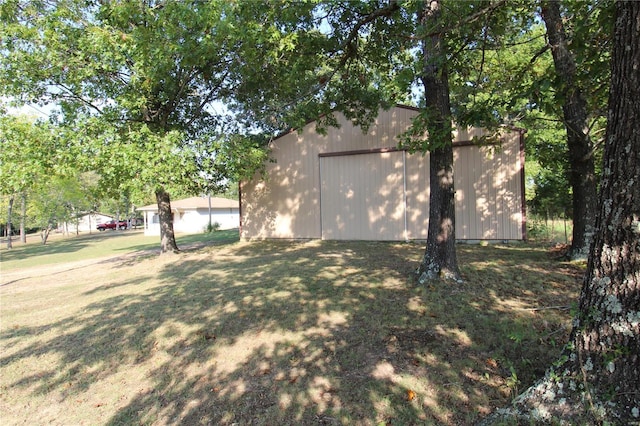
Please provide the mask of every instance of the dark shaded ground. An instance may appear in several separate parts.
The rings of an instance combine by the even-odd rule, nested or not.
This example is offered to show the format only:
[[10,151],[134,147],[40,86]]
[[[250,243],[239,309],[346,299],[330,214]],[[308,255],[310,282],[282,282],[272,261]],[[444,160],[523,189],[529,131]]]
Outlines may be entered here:
[[[115,424],[469,424],[502,405],[544,373],[545,368],[556,358],[569,331],[569,307],[578,295],[581,267],[552,259],[546,248],[521,244],[510,246],[458,246],[465,284],[416,287],[411,276],[424,247],[418,244],[363,242],[293,242],[277,241],[241,243],[225,237],[207,246],[194,246],[170,260],[142,256],[122,259],[122,279],[110,278],[80,291],[76,297],[87,300],[80,312],[26,327],[3,324],[0,341],[4,347],[14,347],[0,356],[0,373],[15,370],[19,364],[38,357],[57,360],[18,380],[2,379],[2,406],[11,406],[10,393],[17,393],[18,401],[27,401],[30,395],[55,395],[59,403],[74,407],[67,398],[79,399],[129,368],[132,377],[144,377],[138,390],[128,382],[118,389],[120,403],[108,402],[98,408],[103,417],[88,417],[88,423]],[[39,419],[26,414],[14,417],[10,423]],[[68,419],[83,418],[72,410],[68,412]],[[48,336],[42,339],[26,339],[42,333]],[[41,420],[68,423],[44,416]]]

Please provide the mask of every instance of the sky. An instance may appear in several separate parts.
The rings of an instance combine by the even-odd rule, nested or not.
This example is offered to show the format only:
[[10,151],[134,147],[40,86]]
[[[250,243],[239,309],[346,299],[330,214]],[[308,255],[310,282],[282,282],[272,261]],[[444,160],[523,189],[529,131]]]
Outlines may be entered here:
[[19,107],[14,107],[10,105],[10,99],[6,98],[0,98],[0,108],[4,107],[9,115],[22,115],[31,116],[37,119],[47,120],[55,109],[55,105],[49,105],[41,106],[33,104],[26,104]]

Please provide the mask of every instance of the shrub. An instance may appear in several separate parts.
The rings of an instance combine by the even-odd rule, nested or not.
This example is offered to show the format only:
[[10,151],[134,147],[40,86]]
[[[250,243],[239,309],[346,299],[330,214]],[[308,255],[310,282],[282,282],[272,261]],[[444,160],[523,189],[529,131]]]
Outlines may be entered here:
[[210,223],[205,226],[204,231],[206,233],[211,233],[215,232],[219,230],[221,225],[217,222],[212,222],[214,223]]

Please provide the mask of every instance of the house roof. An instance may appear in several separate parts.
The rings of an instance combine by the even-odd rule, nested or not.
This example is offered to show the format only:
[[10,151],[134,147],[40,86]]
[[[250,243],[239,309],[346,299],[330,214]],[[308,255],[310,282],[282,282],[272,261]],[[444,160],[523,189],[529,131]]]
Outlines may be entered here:
[[[208,197],[191,197],[184,199],[171,201],[171,205],[172,209],[186,210],[205,209],[209,209],[209,201]],[[220,208],[239,208],[239,201],[218,197],[211,197],[211,209]],[[157,204],[152,204],[147,206],[137,207],[136,210],[141,211],[156,211],[158,208]]]

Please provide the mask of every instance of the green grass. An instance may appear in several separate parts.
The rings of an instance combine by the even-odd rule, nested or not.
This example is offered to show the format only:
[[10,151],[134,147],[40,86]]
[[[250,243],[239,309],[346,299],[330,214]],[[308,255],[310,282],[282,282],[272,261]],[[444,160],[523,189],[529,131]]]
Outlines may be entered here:
[[527,218],[527,237],[534,240],[551,242],[563,244],[570,244],[573,230],[573,223],[570,219],[556,218],[547,219],[533,215]]
[[[29,236],[27,245],[13,241],[13,248],[8,250],[5,243],[0,250],[1,267],[4,272],[19,268],[24,268],[78,261],[125,254],[135,252],[159,250],[159,236],[144,236],[142,231],[132,231],[114,231],[98,232],[76,236],[56,236],[50,239],[47,244],[43,245],[39,242],[39,235],[33,235]],[[226,231],[218,234],[200,234],[184,235],[178,234],[176,238],[178,245],[191,245],[199,243],[203,244],[215,238],[221,239],[232,238],[237,231]]]
[[[424,246],[411,243],[291,241],[238,242],[236,234],[220,232],[204,242],[199,235],[181,243],[188,250],[176,256],[136,256],[88,263],[87,267],[59,264],[45,276],[16,268],[0,281],[1,320],[0,325],[0,408],[4,424],[292,424],[398,425],[417,424],[468,425],[507,403],[519,391],[531,384],[557,358],[571,326],[568,307],[577,299],[583,266],[551,259],[545,247],[525,244],[457,247],[465,284],[416,287],[411,277]],[[130,250],[139,251],[147,243],[136,241]],[[124,248],[112,250],[116,254],[127,252]]]

